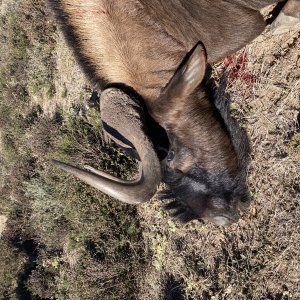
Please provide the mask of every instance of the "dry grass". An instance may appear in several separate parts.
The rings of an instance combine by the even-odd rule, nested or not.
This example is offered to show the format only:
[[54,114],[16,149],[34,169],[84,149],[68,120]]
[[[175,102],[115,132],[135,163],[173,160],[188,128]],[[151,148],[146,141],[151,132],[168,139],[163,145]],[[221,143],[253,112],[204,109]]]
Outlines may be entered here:
[[[194,221],[184,226],[176,224],[162,211],[162,203],[155,199],[135,209],[118,203],[55,170],[47,161],[54,155],[67,160],[75,159],[83,163],[94,163],[102,168],[127,176],[134,166],[122,153],[105,145],[101,139],[99,114],[89,111],[89,122],[78,117],[79,108],[85,107],[93,89],[77,65],[60,32],[56,30],[55,21],[48,17],[38,22],[39,29],[33,26],[29,18],[50,14],[42,0],[18,1],[6,0],[1,2],[1,16],[6,18],[3,29],[12,31],[16,38],[9,38],[1,50],[1,123],[1,191],[2,195],[0,213],[8,218],[1,243],[0,299],[29,299],[25,296],[58,299],[215,299],[300,299],[299,241],[300,237],[300,83],[299,60],[300,38],[299,31],[273,37],[266,32],[244,49],[214,66],[214,74],[218,80],[227,69],[227,90],[233,102],[231,111],[247,129],[252,145],[252,158],[249,180],[253,201],[249,209],[238,223],[227,229]],[[37,248],[36,257],[26,246],[25,241],[33,241],[32,245]],[[22,21],[22,30],[20,36],[17,29]],[[28,272],[28,260],[33,264]],[[26,291],[26,295],[21,297],[21,291]]]

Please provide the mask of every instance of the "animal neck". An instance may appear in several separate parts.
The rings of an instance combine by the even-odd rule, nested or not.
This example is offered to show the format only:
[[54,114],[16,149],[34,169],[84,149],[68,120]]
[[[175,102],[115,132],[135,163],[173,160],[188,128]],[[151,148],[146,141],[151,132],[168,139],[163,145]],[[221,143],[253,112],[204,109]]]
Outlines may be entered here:
[[264,26],[260,14],[241,6],[235,5],[234,1],[180,0],[128,0],[103,1],[95,0],[88,1],[88,6],[86,0],[60,0],[55,4],[58,15],[60,15],[71,44],[87,73],[97,82],[103,80],[110,83],[122,83],[133,88],[149,103],[156,99],[160,91],[168,82],[186,54],[200,41],[205,45],[207,51],[209,63],[216,62],[228,54],[242,47],[260,33]]

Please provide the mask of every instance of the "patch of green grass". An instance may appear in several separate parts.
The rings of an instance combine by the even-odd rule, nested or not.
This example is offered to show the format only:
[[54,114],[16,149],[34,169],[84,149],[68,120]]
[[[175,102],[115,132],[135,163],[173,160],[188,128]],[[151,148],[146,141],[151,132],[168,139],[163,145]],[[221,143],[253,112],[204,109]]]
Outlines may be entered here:
[[9,84],[9,77],[7,73],[7,70],[3,67],[1,68],[0,69],[0,91],[3,91],[3,89],[7,88]]
[[23,29],[19,26],[17,26],[13,28],[13,33],[18,32],[18,33],[16,36],[15,34],[12,41],[13,43],[13,55],[15,59],[20,60],[26,60],[28,57],[28,48],[30,47],[30,43],[27,36]]
[[[34,176],[27,176],[28,170],[18,176],[24,181],[17,187],[19,191],[18,197],[25,196],[28,201],[24,203],[26,215],[30,217],[30,223],[20,212],[9,215],[18,222],[26,222],[26,231],[38,241],[44,250],[39,250],[38,266],[26,283],[27,287],[32,294],[41,297],[55,297],[61,299],[69,299],[73,297],[84,299],[97,299],[100,295],[102,299],[119,299],[125,295],[131,295],[136,288],[135,283],[135,278],[144,262],[138,257],[142,252],[141,231],[136,215],[135,207],[128,206],[108,197],[52,166],[49,162],[52,157],[71,161],[92,162],[100,168],[107,166],[112,171],[126,177],[129,173],[135,169],[135,164],[117,149],[112,148],[104,143],[98,130],[84,121],[79,116],[67,114],[61,126],[52,124],[50,119],[42,121],[33,114],[22,119],[19,129],[34,141],[28,144],[25,139],[20,138],[12,129],[5,142],[7,149],[4,154],[9,165],[20,163],[22,158],[24,167],[28,167],[33,154],[38,157],[34,171]],[[76,274],[68,264],[61,264],[70,253],[62,252],[66,244],[70,245],[68,251],[80,253],[76,266]],[[116,160],[111,164],[101,162],[111,153]],[[24,156],[19,152],[29,146],[28,153]],[[47,138],[50,144],[42,145],[42,138]],[[117,170],[120,160],[123,168]],[[88,159],[84,158],[88,149]],[[74,290],[74,279],[77,283]],[[8,146],[11,153],[8,156]],[[53,253],[57,253],[54,260]]]
[[[0,23],[1,27],[0,37],[1,41],[0,56],[0,120],[1,142],[1,212],[8,216],[8,221],[0,245],[0,299],[15,299],[19,297],[18,293],[23,289],[25,270],[29,255],[20,247],[15,246],[34,238],[35,232],[30,220],[32,212],[32,206],[29,199],[25,194],[26,186],[36,172],[35,167],[36,161],[32,149],[34,137],[31,131],[39,119],[42,112],[40,107],[30,103],[30,97],[28,93],[28,69],[35,66],[30,63],[34,54],[39,57],[44,57],[49,48],[45,47],[39,53],[33,52],[34,44],[39,43],[42,32],[43,24],[47,24],[46,20],[42,11],[40,16],[33,22],[27,19],[28,13],[32,15],[37,13],[33,6],[38,1],[23,1],[21,2],[13,2],[8,5],[5,15],[1,15]],[[32,27],[38,24],[39,29],[33,32],[37,35],[33,35]],[[44,78],[49,77],[49,70]]]
[[39,50],[35,48],[34,49],[28,61],[30,68],[27,69],[28,83],[28,91],[32,96],[36,96],[45,97],[50,100],[55,94],[55,85],[53,79],[55,67],[55,63],[52,57],[51,46],[43,49],[48,49],[48,51],[43,50],[43,56],[39,55]]

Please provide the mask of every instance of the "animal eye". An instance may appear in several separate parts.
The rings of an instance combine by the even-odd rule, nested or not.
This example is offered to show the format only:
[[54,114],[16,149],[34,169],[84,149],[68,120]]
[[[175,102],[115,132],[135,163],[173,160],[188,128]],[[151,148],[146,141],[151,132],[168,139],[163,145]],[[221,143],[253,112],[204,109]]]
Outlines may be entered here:
[[174,153],[175,152],[171,150],[171,152],[170,150],[167,157],[167,161],[169,161],[173,160],[175,155]]

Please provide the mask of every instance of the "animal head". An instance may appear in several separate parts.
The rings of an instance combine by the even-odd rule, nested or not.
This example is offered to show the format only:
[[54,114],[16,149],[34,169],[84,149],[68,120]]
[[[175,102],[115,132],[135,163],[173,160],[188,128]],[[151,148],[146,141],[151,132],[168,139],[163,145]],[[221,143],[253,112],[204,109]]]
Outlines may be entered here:
[[239,127],[236,121],[231,118],[227,101],[213,94],[206,81],[205,75],[206,71],[206,54],[203,46],[199,43],[189,54],[164,89],[152,109],[152,115],[166,131],[169,138],[170,145],[168,154],[162,163],[163,177],[164,182],[168,185],[168,189],[163,193],[162,198],[169,198],[174,200],[165,207],[169,209],[174,209],[174,215],[180,220],[184,222],[194,219],[206,219],[220,225],[228,225],[239,219],[238,205],[247,203],[249,199],[246,182],[246,173],[249,151],[247,136]]
[[227,102],[214,96],[207,83],[206,76],[206,53],[202,44],[198,44],[186,57],[166,86],[162,90],[158,98],[148,108],[150,114],[153,118],[166,132],[169,142],[168,154],[160,163],[155,148],[150,141],[141,107],[135,100],[126,93],[118,88],[109,88],[102,93],[100,102],[102,117],[107,133],[119,144],[136,150],[140,164],[140,172],[136,180],[128,182],[90,168],[82,170],[60,162],[54,161],[58,166],[91,185],[122,201],[130,203],[139,203],[151,199],[156,192],[161,180],[167,184],[167,190],[161,194],[161,198],[173,199],[165,208],[175,211],[173,215],[184,222],[194,219],[202,219],[211,221],[219,225],[229,225],[239,219],[238,207],[249,200],[246,181],[246,174],[249,151],[248,141],[245,134],[230,116]]

